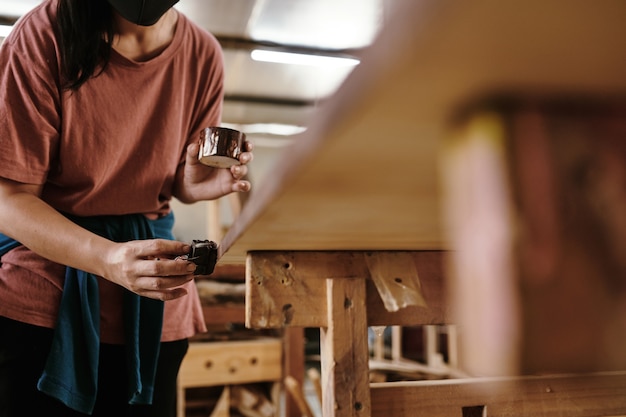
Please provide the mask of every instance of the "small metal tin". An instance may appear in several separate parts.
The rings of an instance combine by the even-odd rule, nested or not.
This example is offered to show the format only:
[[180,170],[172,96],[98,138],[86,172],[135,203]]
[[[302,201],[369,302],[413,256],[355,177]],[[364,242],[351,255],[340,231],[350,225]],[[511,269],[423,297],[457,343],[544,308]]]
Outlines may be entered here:
[[200,148],[198,158],[201,163],[208,166],[222,168],[228,168],[239,163],[239,156],[243,150],[246,135],[242,132],[233,129],[221,127],[207,127],[202,130],[200,137]]

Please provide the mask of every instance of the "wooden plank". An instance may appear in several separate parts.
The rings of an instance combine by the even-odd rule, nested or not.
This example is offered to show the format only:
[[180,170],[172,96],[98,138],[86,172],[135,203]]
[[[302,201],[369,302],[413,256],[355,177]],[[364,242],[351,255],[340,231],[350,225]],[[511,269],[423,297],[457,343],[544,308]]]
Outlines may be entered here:
[[[413,268],[410,275],[415,271],[417,275],[420,294],[427,306],[417,305],[408,305],[396,311],[389,311],[385,306],[381,296],[371,280],[367,284],[367,309],[369,326],[385,326],[392,325],[409,326],[427,324],[442,324],[451,323],[451,307],[448,301],[448,291],[446,283],[446,270],[449,260],[449,253],[444,251],[428,251],[398,252],[392,253],[384,251],[375,253],[379,256],[389,254],[389,260],[395,260],[398,255],[405,256],[409,255],[413,260]],[[391,295],[399,290],[401,295],[405,288],[405,283],[401,280],[397,283],[396,278],[405,276],[408,272],[396,271],[397,273],[390,275],[391,281],[389,286],[396,289],[389,290]]]
[[312,367],[307,370],[307,375],[312,384],[315,391],[316,397],[321,406],[322,400],[321,375],[317,368]]
[[322,329],[320,339],[322,386],[322,407],[324,417],[346,417],[369,416],[370,410],[370,395],[368,371],[368,363],[369,359],[366,316],[366,307],[361,301],[365,296],[365,280],[357,278],[348,278],[344,279],[326,279],[327,288],[328,326]]
[[624,300],[626,296],[626,220],[626,97],[586,97],[577,99],[552,97],[520,99],[502,113],[510,126],[508,170],[510,174],[515,214],[518,220],[516,238],[512,243],[516,248],[515,269],[521,297],[523,334],[521,364],[523,373],[564,371],[571,372],[626,369],[626,321],[624,317]]
[[207,202],[207,228],[206,235],[208,239],[217,242],[221,242],[224,236],[224,229],[222,223],[222,219],[220,207],[220,200],[212,200]]
[[626,294],[626,234],[624,186],[626,179],[626,97],[529,96],[519,96],[479,103],[467,113],[446,150],[445,181],[451,236],[455,244],[453,273],[451,277],[452,298],[459,324],[464,331],[462,348],[463,364],[472,375],[502,375],[556,372],[583,372],[626,369],[626,321],[624,317],[624,298]]
[[[288,327],[283,331],[283,376],[290,376],[302,386],[304,385],[305,347],[304,328]],[[288,397],[285,400],[285,408],[284,417],[301,417],[299,411],[299,407],[294,398]]]
[[[231,401],[230,394],[230,387],[226,385],[223,389],[222,393],[219,398],[217,403],[211,413],[209,417],[230,417],[230,405]],[[187,414],[181,414],[177,417],[185,417]]]
[[213,272],[210,276],[204,276],[198,279],[210,279],[215,280],[226,281],[245,282],[245,264],[234,264],[218,263],[215,268]]
[[210,325],[226,324],[233,323],[245,323],[245,308],[243,304],[217,304],[215,305],[203,305],[202,308],[205,324]]
[[626,91],[626,46],[625,3],[618,0],[577,1],[559,0],[547,2],[540,0],[510,2],[495,0],[459,1],[422,0],[399,2],[372,46],[361,55],[362,60],[333,97],[321,103],[308,128],[277,160],[266,180],[252,191],[248,202],[224,238],[221,253],[234,262],[244,263],[249,250],[403,250],[450,249],[441,217],[438,156],[441,143],[447,136],[450,117],[460,105],[484,94],[505,91],[543,91],[573,93],[616,94]]
[[507,378],[480,378],[438,381],[428,381],[393,383],[375,383],[371,385],[372,407],[372,417],[426,417],[430,416],[447,417],[458,417],[468,415],[472,411],[485,411],[485,416],[510,417],[526,416],[533,417],[588,417],[624,415],[626,411],[626,372],[611,373]]
[[250,383],[264,381],[280,381],[282,377],[282,343],[279,339],[271,338],[263,338],[246,341],[208,342],[190,343],[188,352],[184,359],[179,372],[178,383],[181,388]]
[[370,252],[364,255],[365,260],[371,278],[375,285],[387,311],[395,312],[402,308],[409,306],[415,306],[427,308],[427,304],[422,293],[421,284],[413,258],[411,253],[405,252]]
[[[358,251],[288,252],[253,252],[248,255],[246,289],[246,326],[254,328],[278,328],[288,326],[315,327],[325,327],[327,318],[325,279],[336,278],[367,277],[366,294],[368,325],[407,325],[444,323],[448,321],[449,309],[445,302],[445,289],[443,273],[446,256],[445,252],[437,251],[413,252],[362,252]],[[427,306],[419,305],[405,307],[395,312],[391,312],[386,309],[379,294],[370,277],[370,270],[366,258],[373,256],[394,261],[400,255],[411,260],[419,278],[420,297],[427,302]],[[397,287],[396,293],[406,288],[406,281],[395,281],[403,272],[395,270],[393,275],[389,275],[390,285]]]
[[284,380],[284,384],[286,388],[290,395],[289,397],[293,399],[297,406],[299,411],[298,415],[301,417],[315,417],[307,401],[303,388],[301,381],[296,380],[293,376],[287,375]]
[[513,257],[511,243],[513,239],[511,227],[514,223],[511,214],[507,176],[503,173],[506,150],[503,143],[506,127],[498,112],[484,112],[461,125],[456,133],[450,137],[446,147],[443,168],[446,207],[453,241],[463,249],[452,254],[451,299],[457,324],[464,330],[461,339],[461,365],[469,374],[488,376],[518,374],[519,344],[520,340],[519,303],[517,289],[512,281]]

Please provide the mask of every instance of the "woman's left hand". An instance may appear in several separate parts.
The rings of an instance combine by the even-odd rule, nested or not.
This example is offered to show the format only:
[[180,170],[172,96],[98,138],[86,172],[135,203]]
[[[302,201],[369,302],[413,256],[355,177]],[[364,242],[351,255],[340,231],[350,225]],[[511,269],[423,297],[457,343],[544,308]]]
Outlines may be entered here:
[[212,200],[234,192],[248,192],[251,188],[251,183],[243,178],[248,174],[247,164],[253,159],[252,142],[244,141],[244,152],[240,153],[239,160],[240,164],[227,168],[215,168],[204,165],[198,161],[199,143],[188,144],[186,155],[186,162],[184,168],[177,173],[175,195],[182,203],[191,203],[203,200]]

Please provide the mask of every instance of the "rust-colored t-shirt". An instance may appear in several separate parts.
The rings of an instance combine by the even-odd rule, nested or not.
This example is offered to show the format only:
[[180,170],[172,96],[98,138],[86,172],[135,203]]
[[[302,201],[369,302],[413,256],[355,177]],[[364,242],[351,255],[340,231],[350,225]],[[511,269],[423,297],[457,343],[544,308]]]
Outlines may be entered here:
[[[42,198],[57,210],[79,216],[110,215],[142,213],[152,217],[168,213],[175,173],[183,165],[186,145],[198,139],[202,127],[219,124],[223,94],[223,55],[216,39],[179,13],[176,30],[172,43],[158,56],[146,62],[132,61],[113,51],[110,62],[102,73],[90,79],[75,92],[61,89],[59,74],[59,48],[54,34],[57,0],[46,0],[21,19],[0,48],[0,177],[31,184],[43,184]],[[47,261],[22,246],[3,256],[0,272],[0,315],[31,324],[54,327],[64,279],[64,267]],[[189,296],[166,303],[162,340],[169,341],[187,337],[205,329],[195,284],[189,283]],[[123,327],[121,315],[121,288],[101,278],[101,338],[103,342],[118,343],[123,342]]]

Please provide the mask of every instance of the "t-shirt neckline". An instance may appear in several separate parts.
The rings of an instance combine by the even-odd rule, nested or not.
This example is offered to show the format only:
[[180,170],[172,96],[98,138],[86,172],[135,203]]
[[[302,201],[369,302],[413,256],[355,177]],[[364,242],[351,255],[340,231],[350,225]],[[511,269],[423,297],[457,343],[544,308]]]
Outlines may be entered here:
[[178,12],[177,11],[178,16],[174,35],[172,40],[160,54],[146,61],[136,61],[126,57],[114,49],[111,50],[111,57],[110,62],[128,67],[138,68],[155,65],[158,65],[165,61],[170,59],[180,48],[179,47],[182,42],[183,36],[187,22],[183,14]]

